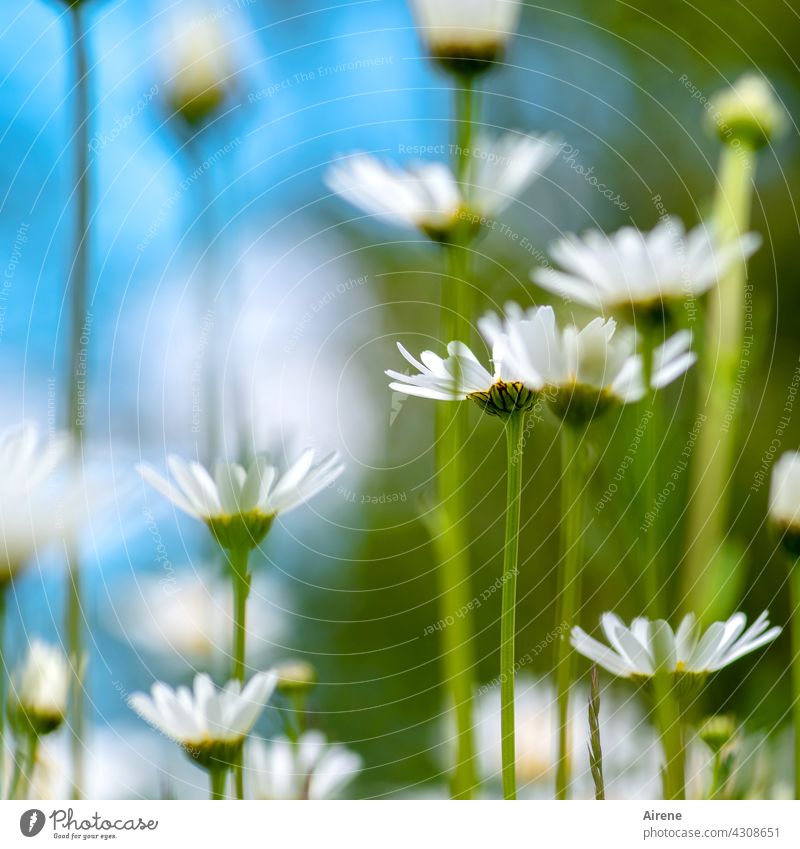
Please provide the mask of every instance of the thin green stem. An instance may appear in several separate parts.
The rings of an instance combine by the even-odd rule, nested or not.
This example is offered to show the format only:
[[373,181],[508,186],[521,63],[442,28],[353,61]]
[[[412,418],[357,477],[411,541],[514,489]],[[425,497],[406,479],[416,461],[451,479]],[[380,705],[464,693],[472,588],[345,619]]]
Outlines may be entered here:
[[574,674],[575,657],[570,642],[570,634],[575,623],[580,597],[583,526],[583,498],[581,494],[584,484],[581,439],[585,432],[564,421],[561,428],[561,504],[558,612],[557,632],[559,636],[557,644],[556,677],[559,731],[556,779],[556,799],[568,799],[571,770],[569,751],[569,697]]
[[210,800],[223,800],[226,798],[225,791],[225,786],[227,771],[224,767],[212,767],[208,769],[210,784]]
[[15,765],[9,797],[13,799],[22,799],[26,798],[35,766],[38,749],[39,737],[31,732],[26,734],[24,740],[19,743],[15,756]]
[[655,333],[654,326],[645,319],[641,334],[642,375],[645,388],[645,395],[642,406],[649,419],[645,424],[642,442],[643,505],[643,544],[642,548],[644,577],[644,590],[646,597],[646,610],[652,619],[662,618],[665,607],[663,597],[665,589],[662,585],[659,566],[657,537],[654,514],[658,493],[657,461],[658,447],[655,407],[656,401],[656,393],[652,386],[654,367]]
[[[244,682],[246,671],[246,612],[251,583],[251,577],[248,571],[249,550],[245,549],[235,549],[230,551],[229,558],[233,583],[234,614],[233,635],[233,658],[231,676],[233,680]],[[244,799],[243,770],[240,756],[232,766],[237,799]]]
[[800,800],[800,559],[791,564],[789,578],[790,587],[791,623],[791,665],[793,701],[792,708],[794,731],[794,767],[795,799]]
[[723,768],[723,759],[721,751],[716,751],[714,754],[711,783],[708,798],[712,800],[721,798],[726,778]]
[[0,586],[0,798],[3,798],[3,788],[6,772],[6,726],[5,722],[6,708],[6,680],[9,673],[7,660],[5,639],[7,611],[7,586]]
[[[89,118],[91,109],[87,41],[81,3],[70,6],[75,80],[75,139],[74,143],[77,208],[74,255],[69,284],[71,296],[71,317],[69,373],[68,426],[75,442],[76,462],[81,460],[87,410],[89,316],[88,310],[90,189],[89,182]],[[80,565],[74,544],[67,543],[68,561],[66,615],[66,640],[74,674],[73,684],[70,691],[70,723],[72,734],[72,798],[81,798],[84,774],[83,741],[86,709],[83,681],[84,658],[81,593]]]
[[476,103],[473,77],[469,75],[464,75],[457,78],[455,89],[455,108],[457,125],[456,132],[455,150],[456,162],[455,174],[458,182],[462,183],[466,176],[469,168],[469,161],[472,154],[471,148],[473,134]]
[[516,799],[515,713],[515,617],[522,480],[522,461],[524,445],[524,414],[516,413],[509,416],[506,425],[506,432],[508,456],[507,473],[507,494],[501,620],[500,670],[501,698],[501,741],[503,790],[505,800]]
[[[706,329],[702,339],[698,375],[698,414],[705,416],[694,450],[687,522],[687,554],[682,579],[682,593],[688,609],[709,621],[718,614],[712,609],[719,592],[719,570],[713,567],[719,562],[730,519],[730,501],[732,493],[732,471],[737,458],[737,427],[741,406],[737,401],[742,391],[742,383],[748,372],[744,343],[752,334],[747,303],[747,265],[744,260],[734,264],[709,294],[706,309]],[[724,145],[721,154],[716,195],[713,206],[713,219],[723,244],[740,236],[749,230],[757,155],[743,142],[735,147]]]

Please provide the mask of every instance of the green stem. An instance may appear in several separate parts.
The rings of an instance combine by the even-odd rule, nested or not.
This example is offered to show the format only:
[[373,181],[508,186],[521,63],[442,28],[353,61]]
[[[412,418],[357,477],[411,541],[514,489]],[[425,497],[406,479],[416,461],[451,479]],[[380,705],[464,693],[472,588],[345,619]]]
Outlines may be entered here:
[[663,771],[664,797],[667,800],[685,800],[685,754],[680,703],[669,673],[663,672],[655,675],[653,679],[656,703],[655,707],[657,724],[660,732],[665,763]]
[[643,547],[644,590],[646,597],[646,609],[651,619],[663,618],[665,606],[663,596],[665,589],[662,585],[659,566],[655,513],[648,527],[648,512],[655,510],[658,493],[657,461],[658,447],[655,407],[657,395],[652,386],[654,367],[655,327],[645,319],[641,334],[641,350],[643,382],[646,390],[642,405],[645,415],[650,414],[645,424],[642,440],[642,473],[644,477],[642,489],[644,506],[643,515]]
[[[463,454],[468,431],[468,411],[463,404],[437,404],[436,424],[438,509],[432,519],[434,526],[433,538],[438,563],[440,619],[451,623],[443,631],[444,684],[448,701],[454,713],[457,743],[451,790],[454,798],[471,798],[477,785],[473,723],[473,702],[474,664],[471,622],[467,614],[471,598],[470,588],[471,576],[468,552],[469,542],[465,524],[465,470]],[[442,279],[441,318],[443,341],[456,340],[469,342],[470,324],[465,318],[471,314],[469,284],[469,256],[466,245],[449,244],[444,248],[448,275]],[[471,84],[465,83],[455,90],[458,154],[469,148],[472,134],[473,97]],[[456,155],[456,175],[465,175],[468,159],[463,155]]]
[[[714,568],[728,530],[733,467],[738,458],[736,425],[741,405],[736,400],[741,392],[741,383],[748,370],[742,359],[746,325],[746,262],[736,262],[708,295],[706,325],[698,370],[699,413],[705,416],[694,450],[687,531],[688,537],[682,591],[688,609],[708,620],[715,614],[712,608],[719,589],[717,572]],[[744,143],[735,148],[724,146],[721,155],[717,190],[714,202],[714,222],[719,229],[721,243],[740,237],[749,229],[756,162],[756,153]]]
[[[71,323],[69,373],[68,425],[74,440],[77,460],[81,459],[87,409],[88,361],[85,338],[88,334],[89,222],[90,207],[89,166],[89,123],[90,109],[89,66],[86,35],[81,4],[70,5],[75,79],[75,139],[74,143],[77,210],[73,264],[69,284],[71,295]],[[82,617],[80,565],[74,546],[68,545],[66,640],[74,675],[70,698],[70,724],[72,732],[72,798],[81,798],[84,774],[83,741],[86,709],[82,676],[84,653],[81,622]]]
[[800,800],[800,559],[791,564],[789,579],[790,584],[791,626],[791,650],[792,654],[791,665],[793,702],[792,707],[794,731],[794,767],[795,799]]
[[[244,682],[246,671],[246,615],[247,601],[250,593],[251,577],[248,571],[248,563],[249,553],[248,549],[235,549],[230,551],[230,562],[233,584],[234,614],[232,679],[240,682]],[[240,756],[233,765],[234,780],[237,799],[244,799],[244,793],[242,761]]]
[[711,783],[708,798],[712,800],[720,798],[724,787],[725,779],[723,771],[723,761],[721,751],[716,751],[714,755]]
[[475,100],[475,94],[473,77],[469,75],[461,75],[456,79],[455,94],[455,106],[457,126],[456,131],[456,166],[455,171],[457,182],[462,183],[468,172],[474,126]]
[[227,770],[223,767],[212,767],[208,769],[210,784],[210,800],[223,800],[226,798],[225,793],[225,785]]
[[5,586],[0,586],[0,798],[3,798],[3,790],[6,771],[6,726],[5,722],[6,710],[6,681],[9,673],[7,660],[5,639],[7,610],[7,594]]
[[561,429],[562,467],[558,615],[556,626],[559,636],[557,644],[556,678],[559,730],[556,781],[556,799],[567,800],[571,775],[569,744],[569,696],[574,673],[574,654],[570,642],[570,634],[575,622],[580,599],[583,523],[583,499],[581,493],[584,483],[580,441],[584,434],[583,430],[563,421]]
[[507,473],[507,496],[501,621],[500,672],[501,694],[501,741],[503,790],[505,800],[516,799],[515,715],[515,616],[522,479],[522,459],[524,444],[524,414],[516,413],[509,416],[506,425],[506,432],[508,456]]
[[24,746],[19,745],[15,756],[15,765],[9,798],[14,799],[22,799],[26,798],[35,766],[39,740],[35,733],[29,733],[25,735]]

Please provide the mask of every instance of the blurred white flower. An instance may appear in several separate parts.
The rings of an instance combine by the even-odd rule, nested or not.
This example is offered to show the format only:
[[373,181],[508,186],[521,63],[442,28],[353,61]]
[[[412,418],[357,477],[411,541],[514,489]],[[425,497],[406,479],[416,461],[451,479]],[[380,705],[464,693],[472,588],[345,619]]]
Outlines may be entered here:
[[[660,791],[658,768],[658,738],[647,722],[644,713],[636,701],[629,697],[623,700],[609,687],[601,692],[600,731],[603,749],[606,790],[609,798],[649,798]],[[552,798],[558,755],[558,718],[555,685],[547,678],[523,674],[517,677],[515,701],[516,753],[518,792],[526,798]],[[495,687],[480,696],[476,702],[475,722],[476,746],[482,776],[489,781],[499,782],[501,776],[500,689]],[[570,702],[568,741],[573,768],[571,791],[574,798],[592,798],[594,791],[587,751],[588,737],[588,690],[580,686],[574,688]]]
[[69,463],[70,439],[61,433],[48,440],[42,438],[37,424],[27,422],[0,431],[0,464],[4,471],[0,479],[0,589],[43,548],[59,537],[69,535],[85,519],[87,501],[82,482]]
[[[184,669],[207,671],[215,669],[221,663],[229,663],[232,653],[233,594],[230,581],[213,576],[212,570],[219,565],[208,564],[208,568],[201,568],[197,571],[183,571],[168,580],[154,576],[137,577],[135,586],[128,586],[114,594],[119,600],[104,616],[106,623],[135,645]],[[275,599],[276,588],[271,581],[268,589],[254,583],[250,597],[248,612],[248,651],[250,665],[259,666],[276,642],[282,638],[284,628]]]
[[222,106],[233,87],[235,72],[234,60],[230,37],[219,18],[208,14],[197,18],[177,17],[173,23],[174,33],[171,41],[164,47],[166,80],[165,89],[169,104],[173,112],[192,125],[203,123]]
[[225,548],[256,547],[263,539],[276,515],[287,512],[304,503],[330,485],[344,470],[337,453],[332,453],[315,466],[313,450],[309,449],[283,474],[263,456],[256,457],[247,469],[236,463],[218,463],[213,479],[204,466],[196,462],[187,462],[173,455],[168,458],[168,466],[175,484],[144,463],[136,468],[146,481],[186,514],[207,524],[218,541]]
[[535,136],[509,132],[499,137],[479,136],[473,149],[459,152],[470,159],[465,185],[460,187],[449,167],[441,162],[415,162],[403,167],[360,151],[337,161],[326,174],[326,183],[331,190],[369,215],[381,217],[398,226],[417,229],[435,241],[451,241],[460,228],[477,228],[483,220],[497,216],[537,178],[558,154],[559,146],[554,136]]
[[274,689],[277,678],[273,672],[262,672],[254,675],[244,686],[238,681],[230,681],[221,689],[217,689],[208,675],[200,674],[195,677],[193,691],[183,686],[175,690],[160,681],[152,686],[150,696],[135,692],[129,699],[129,706],[146,721],[177,743],[198,763],[206,767],[233,763],[245,739],[261,714]]
[[444,359],[430,351],[423,351],[418,362],[399,342],[398,348],[405,359],[418,370],[418,374],[409,375],[393,370],[387,370],[386,374],[391,378],[390,388],[397,392],[435,400],[474,400],[487,412],[493,415],[504,416],[520,411],[529,410],[535,402],[535,394],[540,386],[527,384],[508,368],[503,358],[503,342],[499,339],[494,348],[494,376],[487,370],[465,344],[455,341],[448,344],[447,349],[449,356]]
[[411,0],[419,31],[430,55],[449,69],[460,74],[476,73],[485,70],[501,57],[507,43],[516,29],[521,7],[518,0]]
[[12,679],[8,711],[14,725],[24,732],[30,729],[38,736],[49,734],[61,725],[65,718],[69,688],[72,672],[66,657],[60,649],[36,639],[30,645],[26,658]]
[[762,242],[757,234],[749,233],[735,240],[722,244],[711,226],[700,224],[687,234],[679,218],[664,218],[651,232],[643,232],[629,226],[609,235],[598,231],[589,231],[581,236],[568,235],[550,248],[552,258],[564,269],[538,268],[531,273],[535,282],[548,290],[596,309],[629,307],[633,309],[660,312],[672,302],[700,296],[714,286],[731,265],[749,257]]
[[771,479],[769,501],[769,515],[772,522],[782,535],[782,542],[789,553],[795,557],[800,556],[800,452],[791,451],[783,454],[774,466]]
[[724,622],[714,622],[701,636],[699,624],[693,614],[686,615],[675,633],[664,620],[651,621],[644,618],[634,619],[629,629],[615,614],[605,613],[601,618],[602,627],[611,648],[588,636],[579,626],[572,629],[571,642],[577,651],[613,674],[634,679],[647,679],[653,677],[657,668],[662,666],[680,676],[704,677],[719,670],[745,655],[769,643],[781,633],[781,627],[769,628],[768,614],[765,610],[746,631],[746,615],[739,611]]
[[247,758],[246,775],[252,788],[252,796],[256,799],[307,799],[316,800],[336,798],[361,770],[362,761],[359,755],[340,744],[329,744],[322,733],[316,730],[304,732],[295,743],[281,737],[268,743],[259,739],[254,739],[248,743],[246,753]]
[[458,185],[449,167],[439,162],[415,163],[403,168],[391,162],[385,162],[367,153],[357,152],[336,162],[326,174],[325,181],[330,189],[369,215],[384,216],[393,224],[418,229],[436,241],[445,241],[457,223],[462,209],[462,200]]
[[788,126],[788,116],[770,83],[762,76],[756,73],[749,72],[742,75],[732,86],[717,93],[712,99],[713,110],[708,114],[722,141],[732,144],[736,141],[744,141],[755,148],[761,147],[782,134]]
[[470,211],[482,217],[491,218],[498,216],[536,180],[553,161],[561,149],[561,144],[555,135],[535,135],[512,132],[507,132],[499,136],[479,134],[473,147],[468,153],[461,153],[469,156],[469,166],[466,177],[467,183],[464,189],[465,203]]
[[[511,303],[506,306],[506,318],[490,312],[478,322],[484,336],[501,354],[505,365],[527,385],[545,391],[555,411],[563,417],[582,421],[601,412],[612,402],[624,404],[640,401],[645,394],[641,356],[634,353],[635,338],[632,333],[616,333],[616,321],[597,317],[580,330],[572,324],[559,329],[552,307],[546,306],[523,311],[518,305]],[[691,332],[682,330],[656,350],[654,357],[653,387],[663,387],[685,372],[695,361],[696,355],[688,351],[691,341]]]

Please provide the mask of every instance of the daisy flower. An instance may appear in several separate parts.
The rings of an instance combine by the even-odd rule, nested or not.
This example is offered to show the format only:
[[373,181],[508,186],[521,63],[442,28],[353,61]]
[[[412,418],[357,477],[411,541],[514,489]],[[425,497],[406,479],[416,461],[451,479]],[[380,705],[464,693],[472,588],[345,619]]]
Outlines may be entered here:
[[213,476],[199,463],[185,461],[175,456],[168,457],[168,466],[175,483],[162,476],[146,463],[136,467],[143,479],[185,513],[205,523],[222,546],[227,549],[256,547],[264,538],[276,516],[287,512],[306,502],[328,486],[341,474],[344,468],[336,452],[314,465],[314,452],[309,449],[283,474],[263,456],[257,457],[247,469],[236,463],[219,463]]
[[152,687],[150,696],[139,692],[130,696],[129,705],[139,716],[179,745],[199,764],[209,769],[226,768],[235,762],[247,737],[261,714],[275,687],[277,678],[273,672],[256,673],[244,687],[239,681],[230,681],[222,689],[217,689],[208,675],[199,673],[195,678],[193,689],[181,686],[174,690],[162,682],[156,682]]
[[9,715],[13,724],[22,731],[40,736],[51,733],[61,725],[65,718],[71,672],[69,664],[62,651],[37,639],[32,642],[25,660],[13,679],[9,703]]
[[66,435],[61,434],[44,441],[36,424],[27,422],[0,432],[0,466],[4,470],[0,480],[0,591],[16,575],[39,550],[60,536],[69,534],[84,519],[86,500],[81,482],[70,475],[68,463],[71,441]]
[[[634,619],[629,629],[614,613],[605,613],[601,618],[601,625],[610,646],[593,639],[579,627],[572,628],[571,642],[576,651],[618,676],[641,680],[651,679],[662,665],[679,677],[700,680],[774,640],[782,632],[780,627],[769,628],[768,614],[765,610],[747,630],[745,613],[738,612],[724,622],[714,622],[702,635],[694,613],[684,617],[677,631],[673,632],[667,623],[640,618]],[[661,629],[660,642],[653,638],[657,627]],[[656,652],[657,644],[663,647]]]
[[774,467],[771,480],[769,502],[769,515],[772,522],[782,535],[782,542],[787,551],[795,558],[800,557],[800,453],[792,451],[783,454]]
[[405,168],[363,152],[357,152],[341,159],[328,170],[325,179],[327,186],[350,203],[370,215],[385,217],[390,222],[399,226],[418,229],[434,241],[446,241],[458,221],[462,208],[461,193],[451,170],[442,162],[414,162]]
[[[542,388],[556,414],[573,423],[584,423],[614,403],[626,404],[640,401],[646,395],[641,356],[635,353],[635,337],[633,333],[618,333],[614,319],[596,318],[581,329],[571,324],[559,329],[552,306],[524,310],[512,303],[506,306],[506,319],[491,312],[479,321],[481,331],[490,344],[503,346],[505,365],[527,385]],[[682,330],[655,351],[653,387],[663,387],[685,372],[695,361],[696,355],[688,350],[691,342],[691,332]]]
[[422,39],[430,56],[454,73],[469,75],[484,71],[501,58],[507,43],[516,29],[520,11],[520,0],[412,0],[411,3]]
[[259,739],[252,740],[247,746],[248,766],[248,776],[251,780],[253,799],[276,800],[306,799],[317,800],[336,798],[361,770],[362,760],[360,756],[342,745],[329,743],[320,731],[308,731],[301,735],[295,744],[284,738],[279,738],[268,744]]
[[490,373],[465,344],[455,341],[449,343],[447,347],[448,356],[443,358],[430,351],[424,351],[418,360],[398,342],[398,348],[403,357],[419,372],[409,375],[393,370],[387,370],[386,374],[391,378],[390,388],[397,392],[435,400],[461,400],[470,399],[478,403],[487,413],[503,417],[522,411],[530,410],[534,404],[540,384],[527,385],[505,366],[503,358],[504,340],[498,339],[493,350],[494,374]]
[[547,290],[599,310],[629,308],[636,314],[662,314],[671,304],[698,297],[713,287],[730,266],[751,255],[760,245],[760,237],[752,232],[722,245],[714,229],[702,224],[687,233],[679,218],[664,218],[651,232],[642,232],[629,226],[609,235],[596,231],[589,231],[581,236],[569,235],[551,247],[551,257],[563,270],[548,268],[535,269],[532,273],[533,280]]
[[369,215],[383,217],[397,226],[417,229],[434,241],[447,242],[455,237],[459,228],[476,229],[484,219],[496,217],[537,179],[559,152],[559,143],[553,135],[537,136],[510,132],[496,138],[483,136],[471,150],[461,151],[461,155],[470,157],[466,186],[460,187],[449,167],[441,162],[415,162],[403,167],[363,152],[357,152],[341,159],[329,169],[325,179],[330,189]]

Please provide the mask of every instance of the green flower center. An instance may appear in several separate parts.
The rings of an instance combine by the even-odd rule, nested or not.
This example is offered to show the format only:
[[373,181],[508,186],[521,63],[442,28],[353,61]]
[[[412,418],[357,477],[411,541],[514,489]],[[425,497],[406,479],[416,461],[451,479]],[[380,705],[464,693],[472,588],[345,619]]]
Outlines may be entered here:
[[507,417],[515,413],[528,411],[532,409],[539,394],[529,389],[519,382],[505,382],[498,379],[488,390],[472,393],[467,397],[476,402],[488,414],[501,417]]

